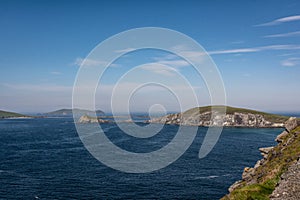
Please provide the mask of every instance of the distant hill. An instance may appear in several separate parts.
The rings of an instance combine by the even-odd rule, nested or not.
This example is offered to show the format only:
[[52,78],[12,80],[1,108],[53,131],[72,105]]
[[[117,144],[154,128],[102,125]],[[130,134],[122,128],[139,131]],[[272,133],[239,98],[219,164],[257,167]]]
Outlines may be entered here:
[[[90,110],[80,109],[61,109],[59,110],[54,111],[46,113],[45,113],[42,115],[49,117],[71,117],[73,116],[73,112],[81,116],[82,115],[93,115],[94,112]],[[96,115],[99,116],[103,116],[105,114],[104,112],[100,110],[96,110]]]
[[30,117],[22,114],[12,112],[4,111],[0,110],[0,119],[3,118],[1,119],[5,118],[9,118],[22,117]]

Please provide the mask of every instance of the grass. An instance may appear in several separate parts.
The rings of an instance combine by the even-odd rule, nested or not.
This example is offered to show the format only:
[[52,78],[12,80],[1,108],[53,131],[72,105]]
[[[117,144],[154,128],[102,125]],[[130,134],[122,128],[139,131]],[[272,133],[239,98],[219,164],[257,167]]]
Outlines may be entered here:
[[214,110],[219,111],[224,111],[222,110],[226,109],[226,114],[233,114],[236,112],[241,113],[245,113],[258,114],[263,115],[266,120],[275,123],[282,123],[288,120],[289,117],[285,116],[278,115],[274,114],[267,113],[249,109],[239,108],[238,108],[227,106],[215,105],[217,106],[209,106],[199,107],[193,108],[188,110],[183,113],[185,115],[194,115],[201,114],[206,112],[210,112],[214,107]]
[[[248,185],[244,182],[244,186],[240,188],[235,189],[231,194],[222,198],[224,200],[265,200],[269,199],[270,194],[274,191],[276,185],[280,179],[280,176],[287,170],[289,166],[296,162],[300,155],[300,134],[293,134],[296,132],[300,132],[300,126],[299,126],[293,130],[284,138],[282,143],[278,144],[269,154],[267,158],[267,162],[263,165],[257,168],[256,167],[255,175],[259,183]],[[284,146],[283,144],[287,143],[290,138],[295,138],[290,144]]]
[[280,179],[280,176],[277,176],[273,178],[268,180],[263,183],[262,183],[247,185],[241,188],[234,190],[230,195],[230,197],[225,196],[227,197],[221,198],[224,200],[269,200],[269,197],[275,189],[276,185]]

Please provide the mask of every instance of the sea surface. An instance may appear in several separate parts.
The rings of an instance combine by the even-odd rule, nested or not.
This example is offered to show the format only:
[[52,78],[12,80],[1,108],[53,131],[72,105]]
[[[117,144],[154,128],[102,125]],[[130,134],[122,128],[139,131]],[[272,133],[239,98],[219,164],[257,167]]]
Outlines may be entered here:
[[[10,119],[0,120],[0,199],[207,199],[211,200],[220,198],[226,194],[229,186],[237,180],[241,179],[241,175],[244,167],[254,166],[257,160],[262,158],[257,148],[275,145],[274,139],[283,129],[229,128],[224,128],[221,136],[217,144],[207,157],[199,159],[198,154],[202,141],[206,133],[207,128],[199,128],[196,138],[188,150],[176,161],[165,168],[150,173],[140,174],[130,174],[114,170],[97,161],[84,147],[78,135],[72,118],[43,118],[39,119]],[[162,131],[157,136],[141,140],[137,140],[125,134],[113,123],[102,125],[106,135],[116,144],[122,148],[134,151],[149,152],[160,148],[167,144],[175,135],[178,127],[174,125],[166,125]]]

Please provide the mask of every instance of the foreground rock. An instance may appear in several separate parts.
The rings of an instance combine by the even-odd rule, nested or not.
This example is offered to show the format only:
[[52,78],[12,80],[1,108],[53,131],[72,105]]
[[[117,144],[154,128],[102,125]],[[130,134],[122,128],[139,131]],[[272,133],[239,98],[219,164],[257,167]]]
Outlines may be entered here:
[[285,124],[287,129],[277,137],[278,145],[274,147],[268,147],[259,149],[264,159],[259,160],[253,168],[246,167],[242,175],[242,180],[235,182],[229,189],[229,194],[221,199],[268,199],[277,200],[281,199],[296,200],[300,199],[300,160],[299,162],[300,154],[300,128],[299,123],[296,118],[290,118]]
[[[204,107],[196,108],[189,110],[183,113],[170,114],[162,117],[156,118],[146,121],[148,123],[154,123],[173,124],[180,125],[203,126],[214,126],[237,127],[258,127],[262,128],[273,127],[277,128],[280,127],[284,127],[284,123],[287,119],[287,117],[280,116],[246,109],[237,108],[221,106],[214,106],[216,108],[213,112],[210,106]],[[218,110],[224,109],[225,107],[227,115],[222,115]]]

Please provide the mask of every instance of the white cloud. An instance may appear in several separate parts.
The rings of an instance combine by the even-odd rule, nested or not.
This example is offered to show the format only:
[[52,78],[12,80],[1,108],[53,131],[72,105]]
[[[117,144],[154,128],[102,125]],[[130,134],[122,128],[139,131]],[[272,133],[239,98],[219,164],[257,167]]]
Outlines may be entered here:
[[233,54],[238,53],[242,53],[257,52],[261,50],[258,48],[239,48],[237,49],[233,49],[223,50],[211,51],[207,52],[211,55],[220,54],[230,54],[235,53]]
[[291,67],[295,66],[300,65],[300,58],[290,58],[286,59],[282,61],[281,60],[281,64],[282,66]]
[[258,47],[244,48],[233,49],[223,50],[211,51],[207,52],[211,55],[224,54],[248,53],[255,52],[257,52],[269,50],[295,50],[300,49],[300,45],[270,45],[268,46],[262,46]]
[[[170,66],[175,68],[186,67],[191,66],[191,64],[184,59],[178,56],[173,54],[170,54],[162,57],[158,57],[152,58],[158,63],[164,65]],[[185,58],[191,59],[197,59],[199,60],[204,54],[204,52],[194,51],[192,51],[180,50],[180,54]]]
[[291,32],[279,34],[268,35],[264,36],[266,38],[270,38],[283,37],[299,36],[300,36],[300,31],[295,31],[297,32]]
[[270,22],[265,23],[256,25],[254,26],[270,26],[277,25],[288,22],[295,21],[299,21],[300,19],[300,15],[293,15],[295,16],[290,16],[282,18],[277,19]]

